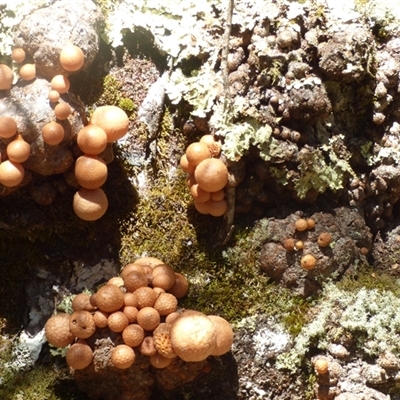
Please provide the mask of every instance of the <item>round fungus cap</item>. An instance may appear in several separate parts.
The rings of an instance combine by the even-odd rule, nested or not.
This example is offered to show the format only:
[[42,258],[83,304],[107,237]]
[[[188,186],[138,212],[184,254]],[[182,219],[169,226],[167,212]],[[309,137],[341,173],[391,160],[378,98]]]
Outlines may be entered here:
[[75,163],[75,176],[78,184],[84,188],[89,189],[96,189],[103,185],[107,179],[108,173],[107,165],[102,159],[95,155],[85,155],[78,157]]
[[55,90],[61,94],[67,93],[70,87],[70,82],[68,78],[66,76],[62,75],[57,75],[52,78],[51,83],[51,87],[54,91]]
[[87,154],[94,155],[100,154],[103,150],[104,151],[107,145],[107,135],[101,127],[91,124],[86,126],[80,130],[77,136],[77,142],[78,146],[82,152]]
[[0,137],[3,138],[10,138],[14,136],[17,132],[17,125],[14,119],[8,116],[0,116]]
[[173,294],[176,298],[183,298],[187,293],[189,288],[189,284],[185,276],[179,273],[175,273],[175,284],[169,289],[169,293]]
[[57,119],[61,120],[65,120],[70,116],[71,112],[71,107],[66,103],[58,103],[54,108],[54,112]]
[[17,47],[12,50],[11,57],[14,62],[19,63],[23,62],[25,60],[26,54],[22,47]]
[[99,289],[96,294],[96,303],[98,308],[102,311],[110,313],[117,311],[123,306],[124,302],[124,294],[119,287],[112,284],[106,284]]
[[176,297],[172,294],[170,293],[160,293],[160,294],[156,300],[154,306],[154,308],[158,311],[161,316],[165,316],[171,313],[176,311],[178,302]]
[[77,337],[83,339],[88,338],[93,335],[96,329],[96,326],[94,322],[92,314],[89,311],[83,310],[73,312],[70,317],[69,328],[72,334]]
[[170,330],[171,343],[176,354],[183,360],[187,362],[195,362],[204,360],[211,355],[216,344],[217,331],[214,324],[207,316],[200,312],[189,310],[182,313],[172,324]]
[[9,67],[5,64],[0,64],[0,90],[7,90],[11,89],[14,77],[13,73],[10,67]]
[[8,158],[12,161],[17,163],[21,163],[25,161],[29,158],[30,154],[30,147],[29,143],[24,140],[21,135],[17,135],[16,139],[11,142],[7,145],[6,151]]
[[63,68],[68,71],[72,72],[77,71],[83,66],[84,62],[84,54],[82,50],[77,46],[73,45],[72,43],[68,43],[61,51],[60,56],[60,63]]
[[217,334],[215,347],[211,354],[211,355],[216,356],[220,356],[230,351],[233,341],[234,336],[232,328],[229,322],[223,318],[219,316],[213,315],[208,315],[208,317],[213,323],[216,329]]
[[189,145],[186,151],[186,156],[189,166],[195,167],[202,161],[206,159],[211,157],[211,154],[206,144],[198,142],[194,142]]
[[36,76],[36,68],[35,64],[27,63],[20,67],[19,74],[22,79],[26,81],[28,81],[33,80]]
[[135,359],[135,354],[134,350],[130,347],[126,345],[122,344],[115,347],[111,352],[111,360],[114,366],[119,369],[126,369],[128,368],[134,363]]
[[137,322],[143,329],[147,331],[151,331],[155,329],[160,323],[160,316],[158,312],[152,307],[145,307],[141,309],[140,309],[137,314]]
[[129,324],[129,322],[127,316],[121,311],[115,311],[109,315],[107,324],[111,331],[116,332],[122,332]]
[[120,108],[116,106],[107,105],[105,106],[100,106],[94,111],[91,119],[91,123],[100,127],[104,130],[107,135],[107,141],[112,142],[117,140],[121,138],[127,133],[129,125],[129,119],[125,112]]
[[0,164],[0,183],[7,187],[14,187],[19,185],[22,181],[24,177],[25,170],[23,166],[19,163],[14,162],[10,160],[6,160]]
[[208,158],[200,162],[197,166],[195,170],[194,175],[195,179],[198,184],[203,190],[211,192],[215,192],[220,190],[224,188],[228,182],[228,170],[224,163],[219,159],[212,158]]
[[135,347],[139,346],[142,342],[144,338],[144,331],[142,327],[137,324],[130,324],[123,330],[122,334],[122,338],[125,344],[131,347]]
[[46,144],[51,145],[58,145],[64,138],[65,133],[62,125],[54,121],[51,121],[43,126],[42,130],[42,134],[43,140]]
[[73,207],[74,211],[78,217],[86,221],[94,221],[100,218],[104,215],[107,210],[108,206],[108,200],[104,192],[101,188],[94,189],[90,189],[80,188],[75,194],[73,200]]
[[59,348],[66,347],[74,341],[75,337],[70,331],[69,329],[70,315],[66,313],[62,313],[54,315],[48,319],[45,325],[45,333],[47,340],[51,345]]
[[172,360],[171,358],[167,358],[158,353],[155,354],[151,356],[150,357],[150,364],[154,367],[158,369],[163,369],[167,367],[167,366],[171,364]]
[[80,370],[85,368],[90,365],[93,359],[93,352],[89,345],[85,343],[79,342],[74,344],[67,350],[66,357],[66,361],[69,366],[74,369]]

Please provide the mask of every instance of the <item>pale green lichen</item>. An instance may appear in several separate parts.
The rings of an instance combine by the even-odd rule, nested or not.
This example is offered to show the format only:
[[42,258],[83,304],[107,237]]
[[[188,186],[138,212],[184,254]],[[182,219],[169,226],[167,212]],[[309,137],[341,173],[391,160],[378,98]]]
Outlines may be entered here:
[[[276,364],[277,368],[289,370],[293,372],[300,366],[306,354],[313,346],[322,350],[327,348],[329,344],[334,342],[337,332],[347,333],[354,336],[356,349],[362,354],[369,356],[376,357],[383,352],[389,351],[398,356],[400,352],[400,315],[398,311],[400,304],[400,298],[397,293],[387,289],[372,289],[363,287],[350,291],[345,288],[341,288],[333,283],[329,283],[325,285],[323,293],[320,299],[320,305],[316,308],[311,322],[302,328],[300,332],[294,339],[294,344],[291,350],[278,356]],[[328,326],[335,327],[331,331]],[[400,283],[397,279],[397,287]]]

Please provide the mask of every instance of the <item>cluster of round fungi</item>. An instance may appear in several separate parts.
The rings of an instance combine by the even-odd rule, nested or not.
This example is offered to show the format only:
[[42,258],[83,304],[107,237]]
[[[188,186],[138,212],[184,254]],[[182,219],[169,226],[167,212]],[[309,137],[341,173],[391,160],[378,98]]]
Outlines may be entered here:
[[[314,229],[316,223],[314,219],[310,218],[300,218],[295,221],[295,230],[298,232],[303,232],[309,230]],[[293,238],[288,238],[283,241],[283,245],[286,250],[290,251],[299,250],[303,250],[304,245],[301,240],[297,240]],[[316,258],[311,254],[304,254],[300,261],[301,267],[306,270],[310,270],[315,268],[317,263]],[[323,232],[319,235],[317,240],[319,247],[323,248],[327,247],[331,244],[332,240],[332,235],[328,232]]]
[[148,357],[151,365],[159,369],[167,367],[176,356],[187,362],[203,361],[210,355],[219,356],[229,351],[233,341],[233,332],[229,322],[218,316],[207,316],[201,312],[190,310],[178,311],[178,299],[184,297],[189,289],[186,278],[158,259],[151,257],[143,257],[125,266],[119,277],[113,277],[93,295],[82,293],[77,295],[72,302],[73,314],[62,313],[53,315],[45,324],[45,332],[48,342],[55,347],[67,347],[66,360],[69,366],[75,369],[83,369],[90,365],[94,357],[93,349],[86,340],[93,336],[98,329],[104,331],[108,329],[118,335],[110,354],[110,362],[113,367],[120,369],[127,369],[134,363],[138,353]]
[[200,141],[190,144],[180,159],[181,168],[186,172],[190,174],[188,181],[190,192],[194,200],[194,204],[197,211],[202,214],[209,214],[216,217],[222,216],[226,212],[228,207],[225,195],[224,188],[228,182],[228,169],[221,159],[216,157],[220,156],[221,146],[220,142],[216,141],[213,135],[207,134],[201,137]]
[[[99,156],[105,149],[108,143],[118,140],[127,133],[129,125],[129,119],[123,110],[115,106],[103,106],[97,108],[93,113],[90,124],[82,129],[77,136],[77,144],[82,154],[75,162],[75,177],[80,188],[76,193],[73,200],[73,208],[78,217],[87,221],[93,221],[102,217],[108,208],[108,199],[101,187],[107,179],[108,169],[104,160]],[[58,146],[63,140],[65,135],[64,128],[60,122],[65,120],[71,115],[71,106],[66,102],[60,101],[61,95],[67,93],[70,87],[68,73],[79,71],[84,64],[85,58],[83,50],[69,42],[60,52],[60,64],[67,73],[54,76],[50,81],[51,89],[48,95],[49,101],[53,104],[56,121],[47,122],[42,128],[41,132],[44,143],[50,146]],[[30,152],[30,146],[17,131],[17,123],[13,118],[3,115],[0,119],[0,137],[7,140],[14,138],[7,146],[6,154],[8,158],[0,164],[0,183],[8,187],[18,186],[22,182],[24,175],[24,168],[21,164],[29,158]],[[0,64],[0,90],[8,90],[12,87],[14,76],[11,68],[4,64]],[[23,80],[30,81],[36,77],[36,68],[34,63],[26,63],[19,66],[19,75]],[[26,58],[25,51],[21,48],[14,48],[11,57],[15,63],[20,64],[24,62]]]

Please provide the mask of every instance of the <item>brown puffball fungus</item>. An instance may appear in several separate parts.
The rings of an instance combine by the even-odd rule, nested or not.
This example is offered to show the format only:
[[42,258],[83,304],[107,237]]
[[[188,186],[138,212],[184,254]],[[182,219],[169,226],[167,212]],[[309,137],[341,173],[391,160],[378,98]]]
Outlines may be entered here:
[[230,351],[233,341],[234,337],[232,328],[229,322],[223,318],[219,316],[213,315],[208,315],[208,317],[213,323],[216,329],[217,335],[216,340],[216,344],[213,351],[212,351],[211,355],[216,356],[220,356]]
[[195,166],[191,165],[188,161],[186,154],[183,154],[180,159],[180,165],[183,171],[184,171],[190,174],[193,174],[195,169]]
[[183,298],[187,293],[189,288],[189,284],[185,276],[179,273],[175,273],[175,282],[173,286],[167,291],[172,294],[178,299]]
[[321,357],[316,360],[314,364],[314,368],[316,372],[318,375],[322,375],[327,373],[329,369],[329,364],[328,360],[324,357]]
[[48,96],[48,98],[50,102],[55,103],[59,101],[60,97],[60,93],[58,91],[54,90],[50,90]]
[[107,323],[110,330],[114,332],[121,332],[129,325],[129,321],[126,315],[121,311],[118,311],[111,313],[108,318],[108,322]]
[[74,369],[80,370],[85,368],[90,365],[93,359],[93,352],[89,345],[85,343],[81,342],[77,342],[72,345],[67,351],[66,356],[66,361],[69,366]]
[[307,230],[308,228],[307,220],[303,218],[300,218],[295,221],[295,229],[300,232],[303,231]]
[[21,163],[25,161],[29,158],[30,154],[30,145],[24,140],[20,134],[18,134],[16,138],[11,142],[7,145],[6,152],[9,159],[10,160],[17,163]]
[[158,312],[161,316],[165,316],[171,313],[176,311],[178,303],[177,299],[173,294],[169,293],[160,293],[160,294],[157,298],[153,306]]
[[57,119],[61,120],[65,120],[70,116],[71,112],[71,107],[66,103],[58,103],[54,108],[54,112]]
[[0,183],[7,187],[14,187],[19,185],[22,181],[24,177],[25,170],[23,166],[19,163],[14,162],[10,160],[6,160],[0,164]]
[[157,295],[152,288],[147,286],[143,286],[135,290],[134,294],[135,294],[137,301],[137,308],[140,309],[146,307],[153,307],[156,301],[157,297]]
[[166,264],[162,264],[154,267],[152,273],[152,283],[153,287],[159,287],[167,291],[174,285],[175,281],[175,273],[172,267]]
[[0,90],[7,90],[11,89],[14,76],[12,71],[11,68],[4,64],[0,64]]
[[213,351],[216,343],[217,331],[212,321],[207,316],[200,312],[189,310],[183,312],[172,324],[170,330],[171,343],[176,354],[183,360],[187,362],[193,362],[205,360]]
[[153,268],[158,265],[162,264],[166,264],[163,261],[157,258],[153,257],[141,257],[137,259],[132,263],[135,264],[144,265],[148,265],[152,267]]
[[77,337],[83,339],[90,338],[88,337],[92,336],[96,329],[96,326],[94,322],[92,314],[88,311],[82,310],[72,312],[70,317],[69,328],[72,334]]
[[107,145],[107,135],[101,127],[91,124],[86,126],[80,130],[77,136],[77,144],[82,152],[91,155],[95,155],[99,154],[104,151]]
[[119,277],[114,277],[110,278],[107,282],[107,284],[112,284],[118,286],[116,287],[120,287],[124,285],[124,282],[122,278],[122,277],[117,276]]
[[328,247],[332,241],[332,235],[328,232],[322,232],[319,236],[317,241],[319,246],[322,247]]
[[215,217],[219,217],[224,215],[227,211],[228,207],[228,202],[224,199],[217,201],[211,200],[211,198],[208,202],[208,206],[209,214]]
[[59,348],[66,347],[74,341],[75,337],[70,331],[69,329],[70,315],[66,313],[62,313],[54,315],[48,319],[45,325],[45,334],[48,342],[53,346]]
[[144,331],[142,327],[137,324],[133,324],[129,325],[123,330],[122,334],[122,338],[125,344],[131,347],[136,347],[140,345],[143,341],[144,337]]
[[91,119],[91,123],[100,127],[104,130],[107,135],[107,141],[112,142],[117,140],[121,138],[127,133],[129,126],[129,119],[125,112],[120,107],[109,105],[104,106],[100,106],[94,111]]
[[109,313],[117,311],[123,306],[124,302],[124,294],[119,287],[111,284],[106,284],[99,289],[96,294],[96,303],[98,308],[102,311]]
[[301,259],[301,267],[306,270],[310,270],[316,267],[316,260],[314,256],[310,254],[305,254]]
[[0,116],[0,137],[3,138],[10,138],[14,136],[17,132],[17,125],[14,119],[8,116]]
[[315,220],[312,218],[308,218],[306,219],[307,223],[307,229],[310,230],[314,228],[316,223],[315,224]]
[[100,310],[96,310],[93,315],[93,319],[96,326],[96,327],[101,328],[105,328],[108,324],[108,318],[109,314],[105,312]]
[[137,322],[143,329],[147,331],[151,331],[155,329],[160,323],[160,316],[158,312],[152,307],[144,307],[138,311],[137,318]]
[[67,71],[73,72],[79,70],[83,66],[84,62],[84,54],[82,50],[77,46],[73,45],[72,43],[68,43],[60,52],[60,63],[63,68]]
[[222,189],[216,192],[212,192],[211,191],[210,196],[213,201],[219,201],[223,199],[224,199],[225,195],[224,189],[223,191]]
[[76,159],[74,173],[75,171],[75,177],[79,185],[87,189],[96,189],[100,187],[104,184],[107,179],[108,173],[108,169],[106,164],[104,160],[99,157],[95,155],[82,155]]
[[79,310],[93,311],[94,307],[90,304],[90,295],[86,293],[78,293],[74,298],[72,302],[72,307],[73,311],[81,311]]
[[155,355],[157,352],[156,347],[155,349],[154,343],[153,336],[146,336],[143,340],[140,346],[140,351],[142,355],[149,356],[149,357]]
[[224,163],[219,159],[212,158],[208,158],[200,162],[197,166],[195,170],[194,175],[196,181],[201,188],[206,191],[213,192],[219,191],[225,187],[228,181],[228,170]]
[[199,203],[203,203],[208,201],[209,199],[210,201],[211,196],[210,192],[208,192],[200,188],[198,184],[195,184],[190,187],[190,193],[195,201]]
[[172,346],[170,335],[170,325],[166,323],[160,323],[157,328],[153,332],[153,337],[154,345],[158,353],[164,357],[169,358],[175,358],[177,355]]
[[202,143],[206,144],[209,150],[212,157],[218,157],[220,153],[221,149],[221,142],[215,140],[214,136],[210,134],[205,134],[207,135],[203,135],[200,139],[200,143]]
[[133,293],[128,292],[124,293],[124,306],[128,306],[137,307],[138,303],[137,299],[134,293]]
[[288,251],[294,251],[295,249],[295,240],[292,238],[287,238],[283,240],[282,244],[284,248]]
[[194,142],[189,145],[186,150],[186,157],[189,165],[193,167],[195,167],[202,161],[206,159],[211,157],[211,154],[206,144],[198,142]]
[[146,287],[148,283],[148,279],[146,274],[143,272],[133,270],[127,274],[123,277],[124,281],[124,285],[127,291],[130,292],[135,292],[138,288],[142,287]]
[[20,67],[19,74],[22,79],[26,81],[28,81],[33,80],[36,76],[36,68],[35,64],[27,63]]
[[19,63],[23,62],[25,60],[26,54],[23,48],[17,47],[12,50],[11,57],[14,62]]
[[122,310],[128,319],[129,323],[131,323],[136,322],[137,318],[138,308],[137,308],[133,306],[124,306]]
[[73,207],[74,211],[78,217],[86,221],[92,221],[96,220],[100,218],[104,215],[107,210],[108,206],[108,201],[106,196],[104,192],[101,188],[94,189],[90,189],[80,188],[75,194],[73,200]]
[[119,369],[126,369],[128,368],[134,363],[135,359],[135,354],[134,350],[130,347],[126,345],[117,345],[111,352],[111,360],[114,366]]
[[154,367],[158,369],[163,369],[170,365],[173,359],[164,357],[161,354],[157,353],[151,356],[150,357],[150,364]]
[[43,126],[42,131],[42,135],[43,141],[47,144],[52,146],[61,143],[64,138],[65,133],[64,129],[62,125],[54,121],[51,121]]
[[59,94],[62,94],[67,93],[70,87],[70,82],[68,78],[66,76],[62,75],[57,75],[52,78],[51,82],[51,86],[52,90],[56,90]]

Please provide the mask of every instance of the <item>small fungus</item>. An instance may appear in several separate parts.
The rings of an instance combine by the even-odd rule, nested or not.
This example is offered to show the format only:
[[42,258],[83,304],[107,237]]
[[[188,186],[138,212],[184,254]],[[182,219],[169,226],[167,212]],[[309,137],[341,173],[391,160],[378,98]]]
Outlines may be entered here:
[[310,254],[305,254],[301,259],[301,267],[306,270],[310,270],[316,267],[316,260],[314,256]]
[[122,334],[122,338],[125,344],[131,347],[135,347],[140,346],[143,341],[144,337],[144,331],[142,327],[137,324],[130,324],[123,330]]
[[66,313],[60,313],[54,315],[48,319],[44,327],[47,340],[52,346],[59,348],[66,347],[74,341],[75,337],[70,331],[69,329],[70,315]]
[[295,221],[295,229],[300,232],[304,231],[308,229],[308,225],[307,220],[303,218],[300,218]]
[[107,324],[111,331],[116,332],[121,332],[129,325],[129,321],[126,315],[121,311],[117,311],[115,312],[114,312],[109,315]]
[[0,64],[0,90],[7,90],[11,89],[14,77],[13,73],[11,69],[11,68],[4,64]]
[[26,54],[22,47],[17,47],[12,50],[11,57],[14,62],[19,63],[23,62],[25,60],[26,56]]
[[58,103],[54,108],[54,112],[57,119],[61,120],[65,120],[70,116],[71,112],[71,107],[66,103]]
[[10,138],[14,136],[17,132],[17,125],[14,119],[8,116],[0,116],[0,137],[3,138]]
[[307,223],[307,229],[310,230],[314,228],[316,223],[315,224],[315,220],[312,218],[308,218],[306,219]]
[[195,201],[199,203],[204,203],[211,199],[211,193],[206,191],[201,188],[200,188],[198,184],[195,184],[190,187],[190,193]]
[[210,200],[208,202],[208,206],[209,214],[215,217],[219,217],[224,215],[227,211],[228,207],[227,200],[223,199],[218,201]]
[[61,51],[60,56],[60,63],[63,68],[67,71],[73,72],[81,69],[84,63],[84,54],[82,50],[77,46],[73,45],[72,43],[68,43]]
[[177,299],[173,294],[169,293],[161,293],[158,297],[155,302],[154,307],[158,312],[161,316],[165,316],[171,313],[176,311],[178,303]]
[[220,356],[230,351],[233,341],[234,336],[232,328],[229,322],[223,318],[219,316],[213,315],[208,315],[208,317],[213,323],[216,329],[216,344],[211,354],[211,355],[216,356]]
[[22,79],[26,81],[30,81],[34,79],[36,76],[36,68],[35,64],[27,63],[20,67],[19,74]]
[[197,166],[195,170],[194,175],[196,181],[203,190],[211,192],[215,192],[220,190],[224,188],[228,181],[228,170],[224,163],[219,159],[209,158],[200,162]]
[[101,328],[105,328],[108,324],[108,318],[109,314],[105,312],[100,310],[96,310],[93,315],[93,319],[96,326],[96,327]]
[[294,251],[295,249],[295,240],[292,238],[285,238],[282,243],[284,248],[288,251]]
[[78,184],[84,188],[89,189],[96,189],[100,187],[104,184],[106,180],[108,175],[108,171],[106,163],[102,159],[95,155],[85,155],[78,157],[75,163],[75,176]]
[[153,336],[146,336],[143,340],[140,346],[140,350],[141,354],[151,357],[157,353],[156,347],[155,349],[154,343]]
[[44,125],[42,129],[42,133],[43,141],[47,144],[52,146],[61,143],[64,138],[65,133],[62,125],[54,121],[52,121]]
[[48,100],[49,98],[50,102],[55,103],[59,101],[60,97],[60,93],[58,91],[54,90],[50,90],[48,96]]
[[190,168],[191,167],[195,167],[202,161],[206,159],[211,157],[211,154],[206,144],[198,142],[195,142],[190,144],[186,150],[186,157]]
[[138,308],[134,306],[124,306],[122,310],[123,312],[126,316],[130,324],[131,323],[136,322],[137,318]]
[[103,311],[110,313],[119,310],[123,306],[124,302],[124,295],[120,288],[114,285],[106,284],[99,289],[96,294],[96,303],[98,308]]
[[143,329],[147,331],[151,331],[155,329],[160,323],[160,316],[158,312],[152,307],[144,307],[138,311],[137,318],[137,322]]
[[116,106],[106,105],[108,106],[100,106],[94,111],[91,119],[91,123],[98,126],[104,130],[107,136],[107,141],[112,142],[117,140],[121,138],[127,133],[129,126],[129,119],[126,113],[120,108]]
[[7,187],[14,187],[19,185],[22,181],[24,177],[25,170],[23,166],[19,163],[14,162],[10,160],[6,160],[0,164],[0,183]]
[[90,365],[93,359],[93,352],[88,344],[82,342],[78,342],[73,344],[67,351],[66,356],[66,361],[69,366],[74,369],[80,370],[85,368]]
[[148,282],[148,280],[147,276],[144,272],[136,271],[132,271],[130,272],[124,276],[124,284],[128,292],[135,292],[138,288],[147,286]]
[[212,157],[218,157],[220,153],[221,149],[221,142],[215,140],[214,136],[210,134],[205,134],[207,135],[203,135],[200,139],[200,143],[203,143],[207,146]]
[[154,330],[153,335],[154,345],[158,353],[164,357],[169,358],[175,358],[177,355],[172,346],[170,335],[170,325],[166,323],[162,323]]
[[221,189],[221,190],[214,192],[210,193],[210,196],[213,201],[219,201],[225,198],[225,194],[224,190]]
[[135,294],[137,301],[137,308],[140,309],[146,307],[153,307],[156,301],[157,297],[157,296],[153,289],[147,286],[137,288],[134,293]]
[[107,284],[112,284],[118,286],[116,287],[120,287],[124,285],[124,281],[123,281],[122,277],[113,277],[108,280]]
[[328,232],[322,232],[318,237],[318,245],[321,247],[328,247],[332,241],[332,235]]
[[172,361],[172,359],[164,357],[158,353],[154,354],[155,355],[150,356],[150,364],[154,367],[158,369],[163,369],[170,365]]
[[99,154],[104,151],[107,145],[107,135],[103,129],[98,126],[92,125],[87,125],[78,132],[77,138],[77,142],[78,146],[82,152],[91,155],[95,155]]
[[57,75],[52,78],[51,82],[51,86],[52,90],[56,90],[59,94],[62,94],[67,93],[70,87],[70,82],[68,78],[66,76],[62,75]]
[[322,375],[327,373],[329,369],[329,364],[328,360],[324,357],[323,357],[316,359],[314,366],[315,370],[318,375]]
[[135,354],[134,350],[130,347],[122,344],[115,347],[111,352],[111,360],[114,366],[119,369],[126,369],[128,368],[134,363],[135,359]]
[[174,285],[175,281],[175,273],[172,267],[169,266],[165,264],[161,264],[153,268],[152,277],[152,283],[153,287],[159,287],[167,291],[168,290]]
[[70,317],[69,327],[72,334],[77,337],[83,339],[88,338],[93,335],[96,329],[96,326],[94,322],[92,314],[88,311],[82,310],[75,311]]
[[173,286],[169,289],[169,293],[173,294],[175,297],[179,299],[184,297],[187,293],[189,288],[189,284],[186,278],[186,277],[179,273],[175,273],[175,282]]
[[108,201],[106,196],[103,190],[99,188],[95,189],[90,189],[80,188],[75,194],[73,200],[73,207],[74,211],[78,217],[86,221],[92,221],[96,220],[100,218],[104,215],[107,210],[108,206]]
[[14,162],[19,163],[25,162],[29,157],[30,155],[30,145],[23,139],[21,135],[18,134],[15,140],[14,140],[7,145],[6,152],[9,159]]
[[86,293],[78,293],[74,298],[72,302],[72,307],[73,311],[81,311],[79,310],[93,311],[94,307],[90,304],[90,295]]

